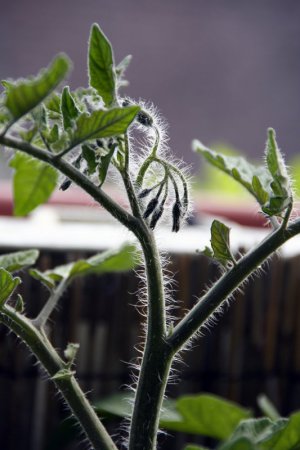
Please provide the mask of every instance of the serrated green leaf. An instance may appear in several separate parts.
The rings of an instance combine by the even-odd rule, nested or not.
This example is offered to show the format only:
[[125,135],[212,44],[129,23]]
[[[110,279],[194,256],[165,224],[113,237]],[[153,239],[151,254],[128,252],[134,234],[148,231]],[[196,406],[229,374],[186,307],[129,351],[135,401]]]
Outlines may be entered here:
[[10,162],[10,166],[15,170],[13,182],[14,194],[14,213],[18,216],[22,216],[27,214],[41,204],[47,201],[55,188],[58,180],[58,175],[55,169],[47,164],[20,152],[16,152],[13,158]]
[[227,439],[232,433],[240,421],[251,416],[250,411],[243,408],[238,405],[213,395],[207,394],[199,394],[201,395],[185,396],[178,399],[176,403],[176,411],[182,416],[182,420],[178,421],[161,423],[161,426],[169,430],[178,431],[212,437],[218,439]]
[[252,179],[252,187],[255,195],[258,201],[261,205],[263,205],[267,202],[269,198],[269,194],[264,189],[259,178],[258,178],[255,174]]
[[7,91],[5,104],[11,113],[15,121],[34,108],[44,100],[59,84],[67,74],[70,68],[70,60],[64,55],[58,55],[47,69],[45,69],[35,78],[17,81],[16,83],[8,87]]
[[110,163],[114,154],[116,145],[113,145],[112,147],[106,155],[101,156],[100,162],[98,168],[99,173],[100,187],[102,186],[105,181]]
[[124,244],[121,248],[112,250],[105,251],[91,257],[86,260],[79,260],[75,262],[60,266],[42,273],[35,270],[31,270],[30,273],[33,277],[40,280],[50,288],[53,288],[53,283],[61,281],[63,279],[72,279],[78,276],[83,276],[91,274],[101,274],[106,273],[127,271],[132,269],[136,266],[137,260],[137,250],[135,246],[131,244]]
[[95,173],[97,167],[97,163],[96,159],[95,152],[89,145],[83,145],[82,148],[82,155],[86,162],[87,162],[88,170],[89,174],[91,174]]
[[33,139],[38,131],[38,130],[37,126],[33,126],[33,127],[25,131],[20,131],[19,134],[22,139],[29,143],[31,143]]
[[59,128],[57,124],[54,124],[54,125],[50,131],[47,135],[46,137],[48,142],[51,144],[59,140]]
[[27,268],[35,263],[39,256],[39,251],[34,249],[28,250],[17,252],[5,254],[0,256],[0,267],[4,268],[9,272],[13,272]]
[[71,94],[68,86],[66,86],[63,90],[61,98],[61,110],[63,118],[63,124],[65,129],[72,128],[75,119],[79,116],[80,112],[76,105],[74,99]]
[[132,55],[127,55],[117,66],[115,69],[117,77],[117,85],[119,88],[122,87],[126,86],[129,84],[127,80],[125,79],[124,78],[125,73],[132,59]]
[[[269,173],[263,165],[256,166],[246,161],[243,157],[237,156],[227,156],[219,154],[206,147],[199,141],[195,140],[193,143],[194,150],[202,154],[209,163],[230,176],[243,186],[255,197],[258,202],[262,205],[261,200],[265,200],[266,196],[263,192],[267,193],[269,198],[271,192],[270,183],[272,182],[272,178]],[[260,182],[261,188],[259,191],[255,190],[252,183],[254,178]]]
[[125,133],[127,129],[134,119],[140,108],[135,106],[123,108],[115,108],[107,111],[101,110],[95,111],[89,115],[85,113],[81,114],[76,121],[76,128],[72,138],[72,146],[78,145],[88,140],[92,139],[112,137]]
[[30,275],[35,279],[41,282],[48,288],[51,290],[54,288],[55,288],[55,281],[49,276],[48,276],[44,273],[43,273],[36,269],[30,269],[29,272]]
[[268,138],[266,148],[266,160],[268,168],[273,180],[270,184],[272,191],[269,201],[264,205],[263,210],[267,215],[278,215],[292,204],[293,200],[290,178],[287,171],[283,158],[276,141],[276,135],[274,129],[268,129]]
[[225,265],[230,261],[234,260],[230,250],[230,229],[224,224],[218,220],[214,220],[211,226],[211,245],[213,252],[214,257],[221,263]]
[[88,63],[90,86],[96,89],[107,107],[111,106],[115,102],[116,96],[116,77],[114,65],[114,60],[112,48],[110,42],[97,24],[93,24],[90,35],[89,44]]
[[45,101],[45,106],[47,110],[48,116],[51,120],[60,120],[61,118],[61,95],[55,92],[54,91]]
[[16,287],[21,283],[21,279],[18,277],[13,278],[13,276],[8,271],[3,268],[0,268],[0,308],[1,308],[12,294]]

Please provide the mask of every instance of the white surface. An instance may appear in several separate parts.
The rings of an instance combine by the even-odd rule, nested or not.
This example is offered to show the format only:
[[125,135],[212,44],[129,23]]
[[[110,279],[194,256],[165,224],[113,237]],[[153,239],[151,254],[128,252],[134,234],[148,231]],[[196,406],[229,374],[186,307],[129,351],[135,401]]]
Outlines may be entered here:
[[[100,250],[117,247],[125,241],[135,241],[134,236],[123,227],[114,223],[105,224],[95,223],[62,223],[57,220],[57,216],[50,211],[46,211],[42,214],[37,215],[31,219],[20,219],[4,217],[0,218],[0,248],[37,248],[42,249],[51,248],[63,251],[72,249],[79,250]],[[201,250],[209,244],[210,234],[209,227],[199,226],[186,227],[178,233],[172,233],[166,228],[160,228],[156,233],[159,246],[162,250],[177,253],[193,253],[197,250]],[[249,249],[255,245],[266,236],[268,230],[242,227],[235,224],[229,224],[231,228],[231,245],[233,250],[242,246]],[[285,244],[282,251],[285,256],[293,256],[300,253],[300,237],[298,236]]]

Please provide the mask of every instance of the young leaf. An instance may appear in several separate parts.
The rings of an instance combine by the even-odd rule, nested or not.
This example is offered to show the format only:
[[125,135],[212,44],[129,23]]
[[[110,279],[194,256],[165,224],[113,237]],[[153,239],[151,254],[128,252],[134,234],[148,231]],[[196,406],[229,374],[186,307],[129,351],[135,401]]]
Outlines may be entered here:
[[78,145],[88,140],[92,139],[112,137],[117,135],[124,134],[131,123],[134,119],[140,108],[136,106],[130,106],[132,107],[120,108],[115,108],[107,111],[101,110],[95,111],[89,115],[85,113],[81,114],[76,121],[76,128],[72,138],[72,146]]
[[268,129],[268,137],[266,149],[266,160],[268,168],[273,180],[270,184],[272,190],[272,194],[268,203],[263,207],[263,211],[270,216],[278,215],[292,204],[293,200],[289,176],[282,156],[277,144],[275,131],[272,129]]
[[90,86],[96,89],[107,107],[111,106],[116,101],[116,76],[114,66],[114,59],[111,44],[100,28],[97,24],[93,24],[91,31],[89,42],[88,67],[89,71]]
[[95,157],[95,152],[91,146],[87,145],[83,145],[82,148],[82,155],[83,157],[87,163],[88,170],[89,174],[93,174],[96,170],[97,166],[96,155]]
[[21,279],[19,277],[13,278],[13,277],[9,272],[2,268],[0,268],[0,308],[4,305],[6,301],[11,295],[17,286],[21,283]]
[[127,55],[117,66],[115,69],[117,78],[117,85],[119,88],[122,87],[126,86],[129,84],[127,80],[125,79],[124,78],[125,73],[132,59],[132,55]]
[[15,170],[13,183],[14,193],[14,211],[15,215],[20,216],[26,215],[39,205],[47,201],[55,188],[57,183],[58,177],[57,171],[47,164],[20,152],[16,152],[13,158],[10,162],[10,166]]
[[36,264],[35,263],[39,256],[39,251],[34,249],[33,250],[29,250],[11,253],[5,254],[0,256],[0,267],[4,268],[9,272],[13,272],[24,269],[31,265]]
[[17,81],[15,85],[10,85],[7,90],[5,105],[9,110],[13,117],[14,121],[18,119],[27,113],[43,101],[59,84],[63,80],[70,68],[70,60],[64,55],[58,55],[47,69],[44,69],[36,78]]
[[242,157],[229,156],[221,155],[206,147],[199,141],[196,140],[192,142],[194,150],[202,154],[208,162],[234,179],[247,189],[256,199],[260,205],[263,205],[269,198],[271,194],[271,190],[270,185],[272,178],[269,173],[263,165],[255,166],[248,162]]
[[44,284],[47,288],[51,290],[55,288],[56,282],[49,276],[44,273],[43,273],[36,269],[30,269],[29,272],[30,275],[35,279],[39,281]]
[[74,120],[79,116],[80,112],[77,107],[75,103],[74,99],[71,94],[68,86],[66,86],[63,90],[61,98],[61,113],[62,111],[64,129],[71,128],[73,125]]
[[106,178],[108,169],[112,158],[114,154],[115,150],[115,145],[112,146],[112,147],[106,155],[102,156],[100,161],[99,168],[99,173],[100,187],[102,186]]
[[73,263],[68,264],[56,267],[55,269],[49,270],[42,273],[34,269],[29,272],[33,277],[41,281],[50,288],[52,288],[54,283],[62,280],[63,279],[72,279],[78,276],[83,276],[91,274],[100,274],[114,272],[120,272],[130,270],[136,266],[136,261],[137,251],[135,246],[131,244],[124,244],[121,248],[114,250],[109,250],[93,256],[85,260],[79,260]]
[[211,243],[212,251],[208,246],[202,253],[208,257],[212,257],[218,260],[221,264],[226,265],[230,261],[234,262],[234,258],[230,250],[230,239],[229,237],[230,233],[230,229],[224,224],[218,220],[214,220],[211,226]]

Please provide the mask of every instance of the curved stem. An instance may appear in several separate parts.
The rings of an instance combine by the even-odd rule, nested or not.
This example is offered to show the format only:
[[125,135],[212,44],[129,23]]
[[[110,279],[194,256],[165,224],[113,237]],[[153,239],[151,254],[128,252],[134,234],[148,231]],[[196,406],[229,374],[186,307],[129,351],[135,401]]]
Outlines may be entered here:
[[276,230],[238,261],[235,266],[223,275],[186,315],[176,326],[172,334],[167,341],[172,348],[174,354],[179,351],[198,330],[209,317],[221,304],[226,299],[246,280],[248,276],[252,273],[269,257],[288,240],[294,236],[300,233],[300,218],[290,224],[286,229],[280,228]]
[[39,159],[51,165],[57,169],[86,191],[89,194],[113,216],[130,230],[134,231],[136,219],[118,204],[114,201],[101,189],[97,187],[84,175],[77,169],[63,159],[45,150],[39,148],[27,143],[7,137],[0,136],[0,143],[1,145],[21,151]]
[[86,398],[74,376],[70,373],[62,377],[54,377],[61,371],[66,369],[66,365],[55,350],[44,333],[39,331],[34,327],[29,319],[18,313],[11,307],[5,305],[0,312],[0,321],[21,338],[23,342],[27,345],[41,363],[55,383],[57,388],[61,393],[92,444],[95,450],[117,450],[117,448],[97,416],[94,410]]

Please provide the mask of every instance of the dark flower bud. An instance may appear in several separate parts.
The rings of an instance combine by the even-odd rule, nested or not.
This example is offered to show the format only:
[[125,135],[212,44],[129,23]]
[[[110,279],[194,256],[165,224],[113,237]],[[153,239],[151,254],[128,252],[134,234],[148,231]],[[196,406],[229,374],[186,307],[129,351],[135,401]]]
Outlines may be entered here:
[[69,178],[65,178],[65,179],[61,184],[59,188],[60,190],[65,191],[69,188],[72,183],[72,182]]
[[151,116],[147,113],[144,111],[140,111],[137,115],[137,121],[141,124],[147,127],[151,127],[153,124],[153,120]]
[[144,219],[147,219],[155,209],[157,207],[158,203],[158,198],[156,197],[152,199],[151,199],[143,215]]
[[102,140],[98,139],[96,139],[96,143],[98,147],[103,148],[103,144]]
[[163,213],[164,207],[164,202],[162,202],[157,210],[155,210],[153,214],[149,226],[153,231],[157,223],[161,217]]
[[180,228],[180,222],[182,206],[180,201],[177,199],[173,207],[172,214],[173,223],[172,226],[172,232],[178,232]]
[[147,189],[143,189],[138,195],[139,198],[144,198],[151,192],[153,188],[145,188]]
[[129,100],[125,99],[127,100],[123,100],[122,105],[122,107],[126,107],[130,105],[130,104]]

